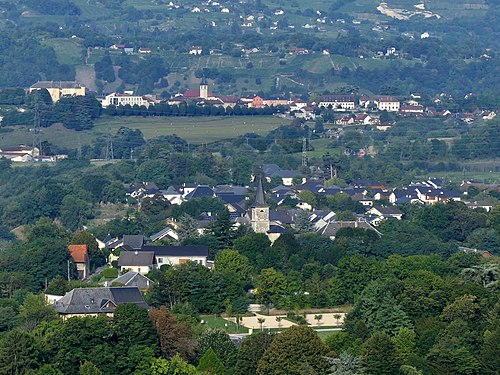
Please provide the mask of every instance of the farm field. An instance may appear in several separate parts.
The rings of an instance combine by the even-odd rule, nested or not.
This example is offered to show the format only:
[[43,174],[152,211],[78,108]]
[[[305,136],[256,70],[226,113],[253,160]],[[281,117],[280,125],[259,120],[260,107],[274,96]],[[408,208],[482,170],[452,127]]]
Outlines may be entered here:
[[139,117],[104,117],[99,120],[92,131],[95,135],[109,132],[109,128],[113,134],[121,127],[140,129],[146,139],[149,139],[165,135],[176,135],[194,144],[208,143],[224,139],[234,138],[247,133],[265,134],[281,125],[289,124],[287,120],[271,116],[205,117]]

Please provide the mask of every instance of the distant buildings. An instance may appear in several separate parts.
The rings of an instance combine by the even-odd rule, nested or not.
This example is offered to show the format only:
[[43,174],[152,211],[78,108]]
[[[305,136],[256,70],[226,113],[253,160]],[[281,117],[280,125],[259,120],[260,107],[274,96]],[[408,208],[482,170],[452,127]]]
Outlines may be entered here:
[[53,102],[57,102],[60,98],[64,97],[81,96],[85,96],[86,92],[86,87],[75,81],[40,81],[32,85],[29,89],[29,93],[40,90],[45,89],[49,92]]
[[130,105],[131,106],[137,105],[138,106],[143,106],[147,108],[151,105],[155,105],[155,101],[151,97],[145,96],[133,95],[133,92],[127,92],[122,94],[114,93],[107,95],[101,100],[101,104],[104,109],[112,105],[117,107],[120,106]]

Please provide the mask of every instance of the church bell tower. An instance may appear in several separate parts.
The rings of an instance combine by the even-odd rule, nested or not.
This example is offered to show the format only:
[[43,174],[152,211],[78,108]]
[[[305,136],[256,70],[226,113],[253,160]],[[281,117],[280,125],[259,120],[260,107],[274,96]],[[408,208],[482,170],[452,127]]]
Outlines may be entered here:
[[270,228],[269,207],[265,202],[264,191],[262,185],[262,180],[260,177],[258,184],[255,204],[252,206],[251,211],[252,214],[251,218],[251,222],[252,228],[255,233],[262,233],[267,234]]
[[205,77],[204,76],[200,84],[199,90],[199,94],[200,98],[204,99],[208,99],[209,94],[208,91],[208,84]]

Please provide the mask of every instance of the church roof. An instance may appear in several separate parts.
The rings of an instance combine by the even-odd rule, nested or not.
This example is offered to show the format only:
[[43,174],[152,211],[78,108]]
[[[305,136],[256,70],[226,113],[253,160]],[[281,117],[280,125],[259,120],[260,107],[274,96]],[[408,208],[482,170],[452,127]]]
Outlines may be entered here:
[[265,199],[264,192],[262,184],[262,180],[260,177],[258,183],[256,196],[255,207],[268,207],[266,204]]

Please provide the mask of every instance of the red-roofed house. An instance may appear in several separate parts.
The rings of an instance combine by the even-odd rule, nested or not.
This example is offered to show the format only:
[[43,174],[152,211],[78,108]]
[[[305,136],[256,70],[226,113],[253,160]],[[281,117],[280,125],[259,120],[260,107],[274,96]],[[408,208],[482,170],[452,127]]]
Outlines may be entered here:
[[85,244],[81,245],[74,244],[72,245],[68,245],[68,249],[75,263],[77,270],[79,278],[83,279],[88,277],[90,273],[90,263],[88,253],[88,245]]

